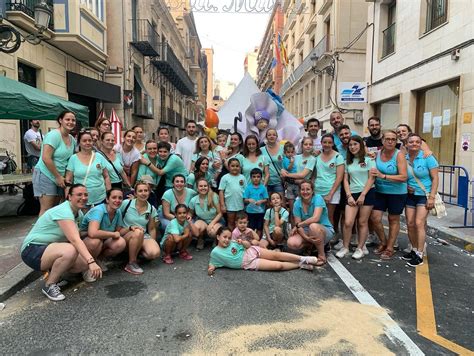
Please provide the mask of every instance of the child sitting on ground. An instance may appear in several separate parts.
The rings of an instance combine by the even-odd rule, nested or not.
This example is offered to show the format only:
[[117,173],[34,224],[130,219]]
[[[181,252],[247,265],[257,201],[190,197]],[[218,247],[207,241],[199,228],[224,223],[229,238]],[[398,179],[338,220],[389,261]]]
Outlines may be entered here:
[[288,221],[289,221],[289,212],[281,206],[282,202],[282,198],[279,192],[273,192],[270,197],[271,208],[266,210],[264,218],[264,229],[265,237],[260,240],[260,247],[267,248],[276,248],[280,246],[284,243]]
[[213,275],[216,268],[225,267],[233,269],[258,270],[267,271],[278,271],[291,270],[299,268],[312,271],[317,262],[317,258],[313,256],[301,256],[289,253],[280,252],[264,249],[257,246],[252,246],[246,247],[242,240],[232,241],[230,229],[226,227],[220,227],[217,234],[218,245],[212,250],[208,270],[208,275]]
[[236,228],[232,232],[232,239],[236,241],[240,239],[247,248],[253,245],[258,247],[260,239],[258,235],[255,231],[248,227],[248,215],[244,212],[239,212],[236,218],[237,224]]
[[265,211],[265,207],[268,200],[268,193],[266,187],[261,182],[262,176],[262,172],[259,168],[255,168],[250,171],[251,183],[246,186],[243,196],[244,201],[247,205],[245,210],[248,216],[248,225],[250,229],[255,230],[260,238],[262,235]]

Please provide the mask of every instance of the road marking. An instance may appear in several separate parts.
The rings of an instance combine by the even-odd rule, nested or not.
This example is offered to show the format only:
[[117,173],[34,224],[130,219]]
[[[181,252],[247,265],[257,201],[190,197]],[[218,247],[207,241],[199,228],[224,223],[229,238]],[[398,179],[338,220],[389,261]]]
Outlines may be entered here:
[[474,355],[474,352],[463,347],[437,334],[437,328],[434,309],[429,272],[428,256],[424,255],[424,265],[416,267],[416,295],[417,317],[417,328],[420,334],[426,338],[447,349],[461,355]]
[[[329,264],[339,277],[361,304],[369,305],[378,307],[384,310],[378,303],[359,282],[342,264],[335,256],[329,254],[328,259]],[[379,319],[382,323],[384,325],[385,333],[390,340],[396,344],[401,344],[407,351],[409,355],[425,355],[422,351],[408,336],[400,327],[389,315],[385,310]]]

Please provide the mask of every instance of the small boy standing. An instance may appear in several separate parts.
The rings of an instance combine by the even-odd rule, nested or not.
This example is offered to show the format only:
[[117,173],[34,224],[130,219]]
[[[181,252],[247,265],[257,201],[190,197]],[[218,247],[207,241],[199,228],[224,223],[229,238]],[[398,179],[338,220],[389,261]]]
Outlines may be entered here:
[[[295,158],[296,150],[294,144],[291,142],[286,142],[284,146],[284,155],[283,159],[282,164],[283,169],[290,173],[297,173],[297,166],[295,162]],[[285,197],[288,201],[291,208],[293,202],[297,197],[299,188],[294,179],[290,178],[285,178],[286,187],[285,192]]]
[[249,228],[256,230],[259,237],[262,236],[266,204],[268,200],[268,193],[266,187],[261,183],[262,177],[262,172],[259,168],[255,168],[250,171],[251,184],[248,184],[244,192],[244,201],[247,205],[245,211],[247,212],[249,223]]

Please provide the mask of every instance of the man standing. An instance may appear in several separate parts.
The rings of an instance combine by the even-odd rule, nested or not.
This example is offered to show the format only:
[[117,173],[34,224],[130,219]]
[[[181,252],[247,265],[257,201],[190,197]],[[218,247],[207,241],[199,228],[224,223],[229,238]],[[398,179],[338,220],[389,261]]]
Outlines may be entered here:
[[382,148],[382,141],[381,122],[379,117],[374,116],[369,118],[367,127],[371,136],[364,137],[364,141],[366,145],[368,152],[375,157],[375,153]]
[[186,127],[186,131],[187,135],[178,141],[176,147],[176,151],[175,149],[176,154],[180,156],[183,161],[185,168],[189,171],[191,166],[192,156],[196,150],[197,130],[196,122],[193,120],[188,120]]
[[32,170],[38,162],[40,156],[42,140],[42,136],[40,128],[40,120],[31,120],[30,124],[31,128],[26,132],[23,139],[24,139],[25,148],[27,152],[27,165],[28,169]]
[[345,161],[347,157],[347,152],[350,139],[351,139],[352,133],[349,126],[347,125],[341,125],[338,132],[339,132],[339,136],[341,144],[336,147],[338,151],[344,158]]
[[[336,148],[340,146],[341,145],[341,141],[339,137],[339,131],[342,125],[344,125],[344,118],[340,112],[338,111],[333,111],[330,115],[330,125],[332,126],[333,130],[332,134],[334,140],[334,144]],[[351,130],[351,137],[352,135],[356,135],[359,134],[355,131]]]

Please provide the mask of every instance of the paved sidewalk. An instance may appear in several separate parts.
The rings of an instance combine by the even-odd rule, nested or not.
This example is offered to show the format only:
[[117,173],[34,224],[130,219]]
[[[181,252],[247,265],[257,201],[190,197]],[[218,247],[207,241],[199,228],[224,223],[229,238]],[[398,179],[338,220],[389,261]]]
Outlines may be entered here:
[[[22,241],[30,229],[37,217],[0,217],[0,302],[4,301],[14,294],[41,274],[33,271],[22,262],[19,253]],[[428,224],[428,235],[434,238],[443,240],[450,244],[453,244],[470,252],[474,252],[474,228],[450,228],[453,226],[459,226],[463,224],[464,210],[458,207],[447,206],[448,216],[440,219],[429,215]],[[469,213],[468,218],[468,224],[471,223],[471,217]],[[405,222],[405,217],[402,215],[402,222]]]

